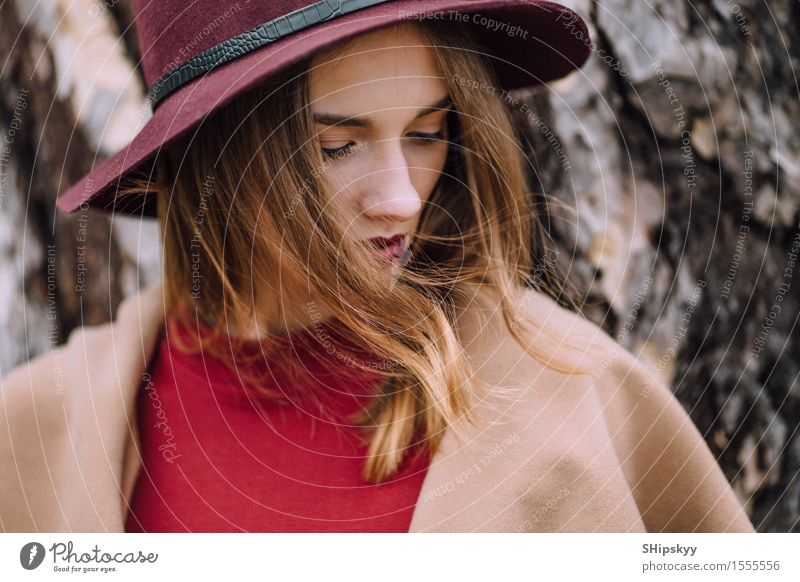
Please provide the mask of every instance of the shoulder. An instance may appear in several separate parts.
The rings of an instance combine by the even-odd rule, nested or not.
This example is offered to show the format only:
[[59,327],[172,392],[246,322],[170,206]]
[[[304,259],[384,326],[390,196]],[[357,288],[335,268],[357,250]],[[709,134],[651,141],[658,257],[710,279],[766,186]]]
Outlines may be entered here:
[[13,437],[13,431],[61,431],[76,400],[85,397],[85,390],[102,390],[107,383],[103,379],[119,369],[119,365],[135,357],[136,352],[149,355],[141,350],[147,350],[154,344],[159,328],[160,285],[153,285],[125,299],[120,305],[115,320],[103,324],[79,327],[71,332],[66,343],[16,366],[0,377],[1,408],[0,421],[8,430],[0,429],[0,433]]
[[[519,293],[511,323],[529,331],[529,339],[520,347],[509,332],[496,295],[487,289],[472,288],[474,303],[468,300],[458,325],[466,340],[465,350],[474,364],[490,370],[489,381],[512,376],[528,398],[518,400],[513,414],[528,421],[541,410],[543,399],[558,393],[559,416],[569,417],[580,402],[592,401],[592,417],[602,419],[608,439],[648,531],[716,532],[727,531],[753,532],[753,528],[701,433],[671,390],[650,366],[646,365],[594,323],[560,306],[552,299],[531,288]],[[584,370],[578,374],[554,370],[527,353],[527,347],[543,349]],[[593,459],[579,457],[578,465],[588,465]],[[559,435],[569,434],[558,428]]]
[[[549,296],[533,288],[519,289],[510,322],[504,320],[498,294],[489,289],[470,285],[468,295],[474,298],[474,302],[464,310],[458,329],[465,342],[465,350],[473,363],[518,379],[522,388],[536,382],[547,387],[555,382],[591,385],[603,414],[611,426],[617,426],[635,411],[642,416],[655,417],[667,407],[675,418],[680,415],[681,405],[653,368],[620,344],[596,323],[560,305]],[[513,327],[522,332],[522,345],[513,336],[508,327]],[[532,352],[539,353],[542,358],[533,357]]]
[[[148,357],[158,326],[159,295],[154,288],[134,295],[123,301],[114,321],[98,325],[78,327],[70,335],[66,343],[13,368],[0,378],[0,466],[11,470],[6,478],[0,478],[0,531],[32,531],[42,527],[56,530],[63,527],[70,506],[83,513],[75,504],[80,488],[86,485],[81,475],[83,469],[92,472],[93,479],[99,479],[111,460],[122,455],[120,433],[129,426],[135,389],[139,385],[142,361]],[[74,496],[64,505],[66,492]]]
[[[482,363],[500,358],[505,365],[528,377],[533,373],[552,373],[570,376],[589,375],[602,384],[611,384],[632,373],[638,376],[649,373],[646,367],[597,324],[557,303],[553,298],[538,290],[531,288],[518,288],[510,306],[511,313],[508,319],[504,315],[498,293],[491,288],[471,283],[462,288],[462,306],[455,329],[468,356]],[[522,344],[515,338],[512,330],[521,336]],[[538,353],[542,358],[535,358],[531,352]]]

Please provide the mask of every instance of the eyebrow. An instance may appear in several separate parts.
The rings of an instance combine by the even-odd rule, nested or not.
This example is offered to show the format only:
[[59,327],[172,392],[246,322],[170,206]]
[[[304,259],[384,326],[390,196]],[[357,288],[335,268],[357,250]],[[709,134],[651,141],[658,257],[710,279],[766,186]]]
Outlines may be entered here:
[[[365,128],[369,128],[373,125],[367,117],[344,116],[322,113],[314,113],[312,116],[315,123],[319,123],[325,125],[333,125]],[[420,109],[412,121],[420,118],[433,112],[448,108],[452,105],[452,98],[449,94],[432,105]]]

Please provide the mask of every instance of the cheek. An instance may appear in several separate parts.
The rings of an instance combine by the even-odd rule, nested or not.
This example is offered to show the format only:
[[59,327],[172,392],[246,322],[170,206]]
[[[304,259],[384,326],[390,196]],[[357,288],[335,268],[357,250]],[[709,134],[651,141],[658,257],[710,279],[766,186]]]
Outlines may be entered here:
[[358,211],[359,184],[363,184],[363,177],[368,171],[366,165],[359,163],[355,160],[343,160],[337,164],[333,164],[327,168],[321,179],[327,192],[330,208],[338,210],[346,221],[352,219],[352,214]]
[[331,164],[325,171],[321,179],[332,201],[343,202],[350,196],[353,189],[353,184],[360,172],[358,165],[347,161]]
[[409,160],[409,164],[412,168],[412,180],[418,193],[423,200],[427,200],[439,180],[444,169],[448,149],[446,145],[440,146],[431,146],[429,150],[421,152],[415,155],[413,159]]
[[[374,170],[368,164],[356,159],[349,159],[330,165],[324,173],[323,180],[330,194],[331,200],[341,208],[357,206],[359,193],[354,185],[363,181],[363,177],[371,174]],[[423,200],[427,200],[440,178],[446,161],[448,149],[447,143],[440,146],[431,146],[408,152],[406,160],[409,168],[410,178],[414,187]]]

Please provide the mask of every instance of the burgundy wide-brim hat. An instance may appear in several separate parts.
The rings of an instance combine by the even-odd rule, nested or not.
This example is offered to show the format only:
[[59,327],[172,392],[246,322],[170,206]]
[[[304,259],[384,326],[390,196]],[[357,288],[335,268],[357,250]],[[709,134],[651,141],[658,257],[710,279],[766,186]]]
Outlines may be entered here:
[[542,84],[561,77],[582,65],[590,53],[590,41],[585,22],[570,9],[554,2],[531,0],[329,0],[314,2],[295,0],[241,0],[233,3],[216,0],[134,0],[135,24],[145,80],[149,88],[148,100],[154,113],[128,146],[95,166],[92,171],[58,197],[57,208],[69,213],[88,207],[152,217],[156,215],[155,195],[145,195],[121,204],[114,195],[125,178],[135,173],[146,178],[161,147],[197,126],[214,111],[277,72],[339,42],[388,25],[426,18],[469,22],[481,47],[493,67],[502,89],[509,90]]

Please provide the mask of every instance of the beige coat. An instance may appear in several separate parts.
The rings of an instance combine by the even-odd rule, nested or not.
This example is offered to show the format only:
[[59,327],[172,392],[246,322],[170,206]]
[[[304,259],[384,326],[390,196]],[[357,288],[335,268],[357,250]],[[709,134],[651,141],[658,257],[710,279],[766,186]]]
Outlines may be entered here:
[[[511,401],[488,397],[479,403],[488,421],[458,434],[449,429],[427,472],[412,519],[410,531],[483,532],[693,532],[753,531],[753,527],[703,439],[669,389],[655,375],[595,325],[561,308],[543,295],[529,291],[518,315],[535,319],[548,330],[541,341],[572,341],[587,347],[583,361],[594,372],[590,375],[563,375],[541,365],[503,332],[500,314],[485,296],[458,321],[467,354],[481,378],[490,384],[516,390]],[[12,370],[1,379],[0,444],[0,530],[8,532],[122,532],[139,465],[135,396],[158,339],[164,316],[161,285],[156,284],[123,301],[114,322],[75,330],[67,343]]]

